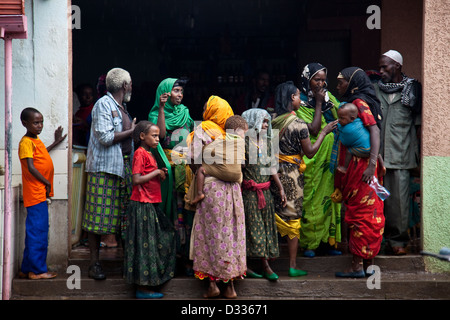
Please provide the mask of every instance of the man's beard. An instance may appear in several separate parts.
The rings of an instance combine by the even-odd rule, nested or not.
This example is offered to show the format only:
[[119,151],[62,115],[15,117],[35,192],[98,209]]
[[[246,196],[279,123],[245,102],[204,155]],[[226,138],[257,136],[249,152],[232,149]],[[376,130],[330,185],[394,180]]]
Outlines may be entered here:
[[131,92],[127,92],[127,94],[126,92],[123,98],[123,102],[127,103],[130,102],[132,93]]

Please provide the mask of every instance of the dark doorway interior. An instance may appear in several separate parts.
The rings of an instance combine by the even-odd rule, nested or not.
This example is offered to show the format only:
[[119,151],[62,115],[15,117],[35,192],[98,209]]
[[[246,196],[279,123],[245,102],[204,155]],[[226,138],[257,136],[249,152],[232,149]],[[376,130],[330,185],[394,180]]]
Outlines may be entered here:
[[128,106],[131,115],[141,120],[147,119],[147,115],[155,100],[155,91],[160,81],[167,77],[186,77],[190,79],[185,91],[184,104],[188,106],[194,119],[201,120],[201,111],[204,103],[211,94],[219,95],[229,101],[232,107],[237,96],[244,92],[249,80],[256,70],[265,69],[270,72],[272,89],[281,81],[292,80],[299,86],[298,79],[303,66],[310,62],[320,62],[328,68],[329,91],[335,92],[337,74],[342,68],[352,65],[367,69],[376,68],[380,49],[380,30],[369,30],[366,26],[366,21],[369,16],[366,12],[368,5],[380,5],[381,1],[353,0],[326,0],[322,1],[298,0],[194,0],[184,1],[174,0],[130,1],[110,0],[106,1],[73,0],[72,4],[81,7],[81,29],[73,29],[73,86],[87,82],[95,86],[99,76],[114,67],[121,67],[130,71],[133,81],[133,97]]

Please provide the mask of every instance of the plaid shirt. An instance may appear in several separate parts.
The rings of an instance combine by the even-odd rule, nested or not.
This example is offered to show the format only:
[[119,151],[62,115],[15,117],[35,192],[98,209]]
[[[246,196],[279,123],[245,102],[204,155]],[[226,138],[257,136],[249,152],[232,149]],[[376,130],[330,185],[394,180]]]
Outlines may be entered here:
[[122,114],[119,109],[121,107],[109,92],[96,102],[92,110],[92,120],[89,143],[87,152],[86,167],[86,172],[103,172],[119,176],[124,178],[124,166],[121,143],[113,143],[115,132],[122,132]]

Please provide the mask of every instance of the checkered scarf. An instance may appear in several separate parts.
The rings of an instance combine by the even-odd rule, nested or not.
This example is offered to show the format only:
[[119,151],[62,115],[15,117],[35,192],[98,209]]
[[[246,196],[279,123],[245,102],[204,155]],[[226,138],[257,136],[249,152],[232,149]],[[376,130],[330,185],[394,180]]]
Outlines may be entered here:
[[416,100],[412,94],[412,89],[415,79],[407,77],[406,75],[402,73],[402,81],[398,83],[384,83],[380,80],[378,84],[381,90],[386,93],[392,93],[396,92],[401,91],[401,102],[403,105],[413,107]]

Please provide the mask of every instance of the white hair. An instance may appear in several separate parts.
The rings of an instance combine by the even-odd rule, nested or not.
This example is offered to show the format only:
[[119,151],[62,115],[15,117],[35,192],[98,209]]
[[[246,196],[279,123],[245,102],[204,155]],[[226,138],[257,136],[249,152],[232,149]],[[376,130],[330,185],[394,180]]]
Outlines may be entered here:
[[113,68],[107,73],[106,78],[106,88],[108,92],[114,93],[118,91],[122,88],[124,83],[129,84],[131,81],[131,77],[128,71],[125,70],[120,68]]

